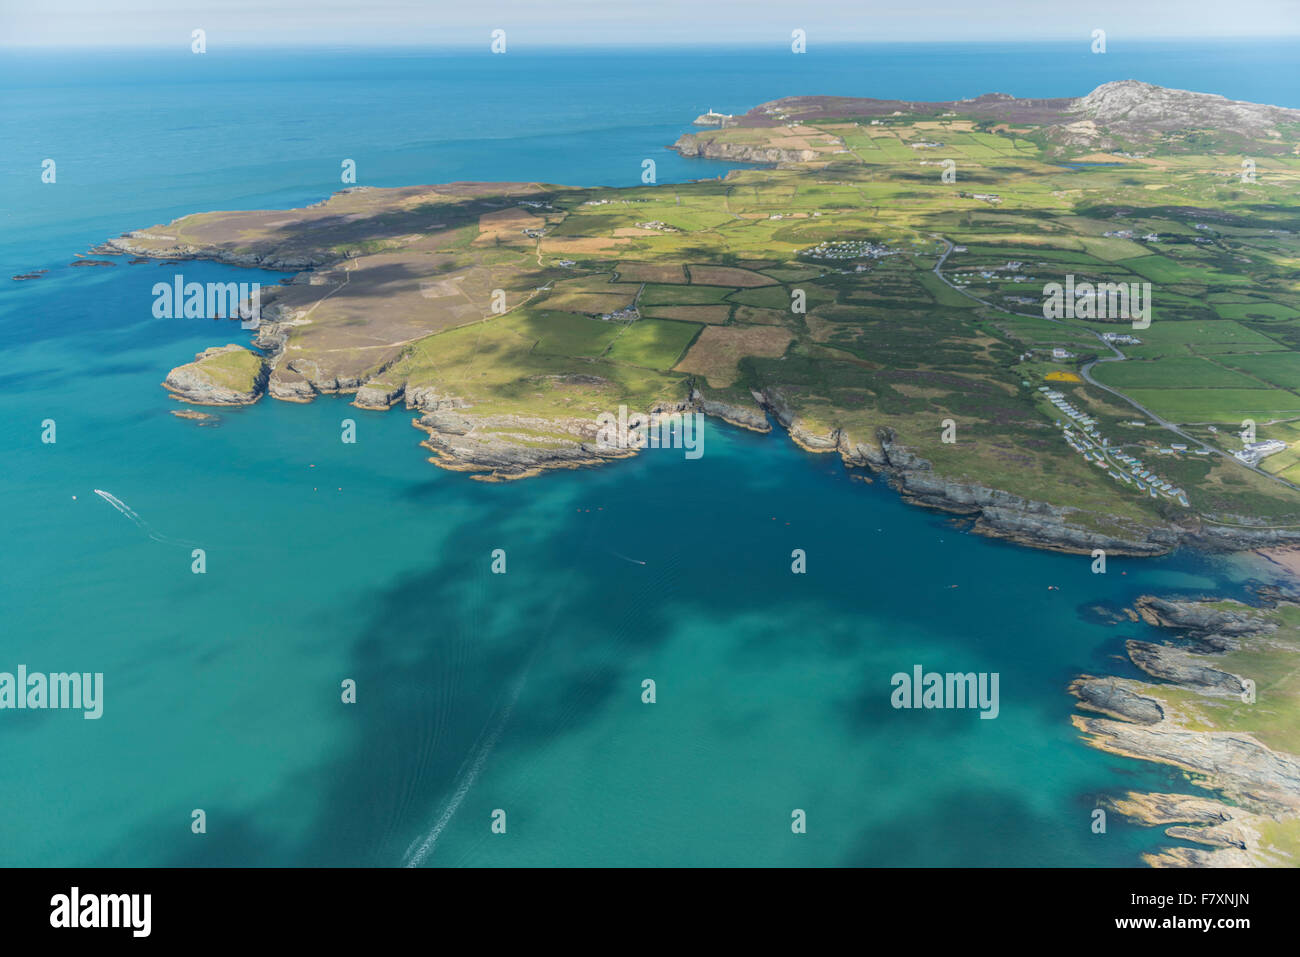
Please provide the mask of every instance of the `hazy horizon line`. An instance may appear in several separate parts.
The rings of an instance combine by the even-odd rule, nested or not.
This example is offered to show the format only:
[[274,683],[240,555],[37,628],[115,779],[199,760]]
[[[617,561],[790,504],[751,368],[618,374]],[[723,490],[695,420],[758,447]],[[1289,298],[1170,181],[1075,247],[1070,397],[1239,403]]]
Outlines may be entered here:
[[[596,50],[609,48],[659,50],[736,49],[760,50],[769,49],[785,50],[789,45],[784,37],[762,42],[753,39],[684,41],[680,40],[634,41],[595,40],[586,42],[542,40],[530,41],[511,39],[511,48],[529,50]],[[417,51],[464,50],[490,47],[491,37],[486,35],[482,39],[446,40],[435,44],[427,41],[346,43],[337,41],[269,42],[243,39],[220,43],[214,50],[246,49],[319,50],[398,50]],[[853,48],[919,46],[1029,46],[1041,44],[1075,44],[1086,50],[1091,39],[1071,34],[1031,38],[987,39],[948,38],[858,40],[827,40],[810,43],[808,54],[822,48]],[[1134,43],[1200,43],[1223,44],[1283,43],[1300,40],[1299,26],[1294,34],[1271,33],[1254,35],[1127,35],[1121,38],[1120,47]],[[190,52],[190,37],[186,35],[175,43],[99,43],[95,42],[31,43],[0,41],[0,50],[145,50]]]

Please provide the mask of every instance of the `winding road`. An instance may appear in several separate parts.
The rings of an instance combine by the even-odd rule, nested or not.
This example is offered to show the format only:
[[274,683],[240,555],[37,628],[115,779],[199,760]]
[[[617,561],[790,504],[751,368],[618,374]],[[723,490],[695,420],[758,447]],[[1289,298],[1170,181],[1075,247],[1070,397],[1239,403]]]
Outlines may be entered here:
[[1092,374],[1092,368],[1100,362],[1124,361],[1128,358],[1112,343],[1103,338],[1101,334],[1090,328],[1036,314],[1018,313],[992,304],[973,295],[950,281],[942,272],[942,268],[954,248],[954,244],[943,236],[931,234],[945,244],[945,249],[932,272],[946,285],[964,297],[993,310],[1009,315],[1054,323],[1073,330],[1087,333],[1097,338],[1100,343],[1109,348],[1114,355],[1093,360],[1080,367],[1080,374],[1087,383],[1118,398],[1162,427],[1195,445],[1293,490],[1300,491],[1299,486],[1242,461],[1234,456],[1204,442],[1119,391],[1100,382]]

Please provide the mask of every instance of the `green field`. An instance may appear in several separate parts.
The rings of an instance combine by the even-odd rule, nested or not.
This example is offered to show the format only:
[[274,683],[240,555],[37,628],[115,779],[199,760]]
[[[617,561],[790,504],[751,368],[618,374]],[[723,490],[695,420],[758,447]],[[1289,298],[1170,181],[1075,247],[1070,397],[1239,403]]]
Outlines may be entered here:
[[1226,319],[1233,319],[1265,321],[1278,321],[1293,320],[1300,317],[1300,312],[1284,305],[1270,302],[1256,302],[1248,304],[1216,304],[1215,309],[1218,314]]
[[520,331],[536,338],[535,352],[564,356],[600,356],[616,338],[620,329],[619,325],[566,312],[540,310],[526,314],[519,322]]
[[1121,265],[1156,283],[1176,285],[1236,285],[1248,283],[1249,277],[1222,271],[1190,262],[1172,259],[1164,255],[1149,255],[1142,258],[1122,261]]
[[646,284],[638,303],[643,306],[705,304],[721,303],[732,290],[726,287],[681,285],[668,285]]
[[1225,356],[1219,360],[1222,364],[1247,373],[1272,385],[1291,390],[1300,390],[1300,355],[1288,352],[1248,356]]
[[1139,403],[1171,421],[1182,423],[1206,422],[1211,423],[1237,423],[1246,418],[1265,418],[1276,415],[1287,416],[1300,415],[1300,396],[1279,390],[1259,389],[1151,389],[1129,388],[1124,393]]
[[1123,390],[1131,388],[1203,389],[1251,389],[1261,386],[1257,381],[1203,358],[1163,358],[1155,360],[1133,360],[1121,362],[1099,362],[1093,371],[1095,378],[1106,385]]
[[645,319],[624,327],[609,349],[607,358],[655,370],[669,370],[677,363],[690,343],[704,326],[692,323],[666,320]]

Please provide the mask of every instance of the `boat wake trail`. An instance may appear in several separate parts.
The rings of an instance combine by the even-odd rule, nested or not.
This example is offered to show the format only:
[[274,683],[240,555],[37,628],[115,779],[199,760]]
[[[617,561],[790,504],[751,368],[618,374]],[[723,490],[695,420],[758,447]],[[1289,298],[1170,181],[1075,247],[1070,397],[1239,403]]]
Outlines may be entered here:
[[640,565],[647,565],[646,561],[634,559],[621,554],[615,551],[609,550],[609,554],[628,562]]
[[[539,638],[532,646],[515,679],[506,692],[504,706],[489,720],[471,748],[468,756],[457,771],[455,788],[431,829],[408,846],[403,858],[403,866],[410,868],[420,867],[434,850],[441,835],[477,781],[504,731],[519,700],[529,674],[547,645],[567,589],[562,587],[557,589]],[[593,531],[589,529],[586,544],[590,548]],[[571,580],[574,571],[571,566],[564,582]]]
[[531,663],[531,659],[510,688],[506,705],[480,735],[470,756],[457,774],[460,782],[432,829],[421,839],[411,844],[404,857],[403,866],[410,868],[419,867],[433,850],[439,838],[478,779],[487,760],[497,743],[521,694]]
[[158,534],[131,507],[109,492],[98,489],[92,489],[95,493],[124,515],[138,527],[146,532],[150,539],[163,544],[185,547],[196,547],[193,543],[179,540]]

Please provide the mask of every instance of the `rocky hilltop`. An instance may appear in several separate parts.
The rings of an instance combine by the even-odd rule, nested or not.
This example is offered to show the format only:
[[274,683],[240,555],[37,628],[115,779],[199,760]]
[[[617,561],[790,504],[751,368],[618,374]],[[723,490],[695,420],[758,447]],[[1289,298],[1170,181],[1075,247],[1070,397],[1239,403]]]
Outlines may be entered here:
[[[1300,110],[1231,100],[1218,95],[1166,88],[1130,79],[1105,83],[1084,96],[1072,98],[1020,98],[995,92],[956,101],[916,101],[826,96],[798,96],[769,101],[730,119],[726,125],[731,130],[780,128],[793,125],[861,121],[883,122],[897,117],[966,116],[986,123],[1041,127],[1042,138],[1056,150],[1102,150],[1159,146],[1170,151],[1205,149],[1207,136],[1223,147],[1249,149],[1261,155],[1290,152],[1300,126]],[[760,163],[809,162],[807,151],[783,150],[759,143],[745,143],[710,132],[684,135],[673,147],[684,155]]]
[[1300,124],[1300,110],[1231,100],[1218,95],[1166,88],[1133,80],[1106,83],[1082,98],[1072,101],[1065,112],[1081,119],[1063,128],[1068,130],[1079,122],[1091,123],[1096,129],[1095,140],[1150,142],[1169,134],[1195,130],[1209,130],[1217,134],[1265,143],[1281,140],[1281,126]]

